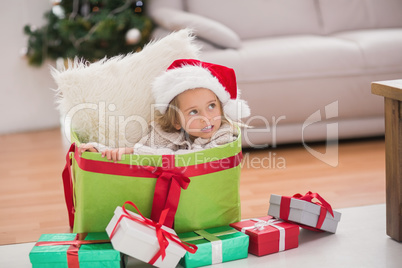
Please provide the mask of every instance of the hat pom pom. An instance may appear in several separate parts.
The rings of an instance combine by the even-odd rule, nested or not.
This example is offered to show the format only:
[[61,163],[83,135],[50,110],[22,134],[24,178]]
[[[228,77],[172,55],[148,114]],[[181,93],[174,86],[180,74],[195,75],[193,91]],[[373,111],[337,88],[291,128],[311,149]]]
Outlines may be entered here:
[[224,114],[232,120],[236,121],[242,118],[244,118],[250,116],[250,109],[246,101],[239,99],[235,99],[237,100],[230,99],[224,106]]

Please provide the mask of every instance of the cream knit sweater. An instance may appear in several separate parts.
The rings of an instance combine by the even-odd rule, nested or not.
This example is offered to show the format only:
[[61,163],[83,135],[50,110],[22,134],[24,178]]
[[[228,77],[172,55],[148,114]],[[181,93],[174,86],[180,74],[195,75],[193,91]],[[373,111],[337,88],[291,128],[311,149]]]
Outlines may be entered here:
[[[134,154],[143,155],[156,155],[179,154],[185,154],[211,148],[232,142],[237,139],[239,134],[237,126],[226,123],[223,123],[210,139],[197,138],[193,141],[189,138],[188,134],[183,131],[169,133],[162,130],[160,125],[155,122],[151,122],[149,128],[150,126],[149,134],[143,137],[139,142],[134,145]],[[91,143],[100,152],[110,148],[109,147],[97,143]]]

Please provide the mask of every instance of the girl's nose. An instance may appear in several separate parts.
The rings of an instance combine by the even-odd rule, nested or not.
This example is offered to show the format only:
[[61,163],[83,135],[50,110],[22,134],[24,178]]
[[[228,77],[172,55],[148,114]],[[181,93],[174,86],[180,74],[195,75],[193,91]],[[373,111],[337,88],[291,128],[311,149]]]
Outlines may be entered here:
[[208,119],[205,113],[204,112],[200,112],[199,116],[200,116],[201,121],[204,121],[204,123],[207,119],[208,121]]

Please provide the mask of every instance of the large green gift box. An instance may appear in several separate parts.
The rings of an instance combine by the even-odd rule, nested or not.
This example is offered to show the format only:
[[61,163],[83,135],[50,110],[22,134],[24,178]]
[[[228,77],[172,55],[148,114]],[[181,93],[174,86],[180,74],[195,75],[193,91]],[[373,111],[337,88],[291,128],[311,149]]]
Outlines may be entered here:
[[[241,137],[231,143],[193,153],[174,155],[124,155],[124,159],[116,163],[109,161],[99,153],[85,152],[80,156],[74,153],[79,144],[78,138],[73,135],[74,142],[67,156],[67,164],[63,173],[63,177],[66,201],[72,227],[74,232],[103,232],[113,215],[115,208],[128,200],[134,202],[142,212],[144,216],[158,221],[160,213],[163,209],[169,208],[169,213],[164,225],[174,229],[177,233],[203,229],[226,225],[240,220],[240,198],[239,194],[241,154]],[[71,174],[69,167],[72,163]],[[169,217],[173,221],[169,224]]]
[[125,267],[125,262],[121,253],[113,249],[106,232],[101,232],[97,233],[84,233],[80,234],[72,233],[50,234],[43,234],[33,248],[29,255],[32,267],[43,268],[62,268],[73,267],[88,268],[103,267],[118,268]]
[[244,258],[247,258],[248,254],[249,240],[249,236],[229,226],[224,226],[178,234],[179,238],[183,241],[196,245],[199,249],[193,254],[187,252],[180,262],[184,267],[188,268],[204,266],[214,264],[236,260]]

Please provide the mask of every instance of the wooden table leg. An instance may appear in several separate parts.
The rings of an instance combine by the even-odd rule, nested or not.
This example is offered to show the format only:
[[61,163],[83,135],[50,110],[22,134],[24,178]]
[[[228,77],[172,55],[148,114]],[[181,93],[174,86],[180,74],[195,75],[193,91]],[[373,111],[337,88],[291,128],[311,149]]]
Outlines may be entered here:
[[402,241],[402,184],[401,180],[402,172],[402,112],[401,101],[389,98],[385,98],[385,125],[386,163],[386,205],[387,227],[387,235],[398,241]]

